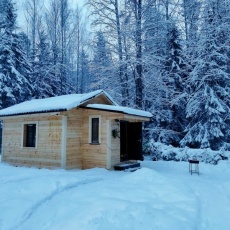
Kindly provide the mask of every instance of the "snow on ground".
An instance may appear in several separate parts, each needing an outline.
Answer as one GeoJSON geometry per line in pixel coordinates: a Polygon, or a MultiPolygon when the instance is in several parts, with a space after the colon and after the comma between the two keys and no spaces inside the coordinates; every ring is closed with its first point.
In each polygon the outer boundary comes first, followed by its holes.
{"type": "Polygon", "coordinates": [[[143,161],[141,169],[134,172],[128,172],[108,171],[103,169],[76,170],[72,171],[14,167],[0,162],[0,230],[39,230],[43,229],[54,230],[64,229],[99,230],[130,230],[154,230],[158,229],[163,230],[224,230],[230,229],[230,220],[229,216],[230,210],[230,163],[226,161],[216,165],[200,164],[200,175],[190,175],[188,171],[188,162],[143,161]]]}

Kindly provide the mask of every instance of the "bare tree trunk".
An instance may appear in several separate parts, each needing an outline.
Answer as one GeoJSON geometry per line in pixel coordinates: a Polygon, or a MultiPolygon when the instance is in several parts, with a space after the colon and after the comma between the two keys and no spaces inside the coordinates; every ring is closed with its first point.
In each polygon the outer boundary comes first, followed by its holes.
{"type": "MultiPolygon", "coordinates": [[[[55,76],[57,82],[59,82],[60,75],[59,70],[60,69],[58,65],[59,63],[58,56],[59,58],[59,44],[58,40],[59,16],[59,5],[57,1],[56,0],[52,0],[50,3],[50,9],[47,11],[46,16],[46,22],[48,30],[49,39],[51,44],[52,50],[52,56],[53,68],[55,76]]],[[[59,85],[56,89],[56,91],[54,92],[56,95],[60,95],[60,88],[59,85]]]]}
{"type": "Polygon", "coordinates": [[[68,18],[67,14],[67,0],[61,0],[61,20],[61,74],[60,78],[61,86],[61,96],[63,93],[63,89],[65,81],[66,75],[66,70],[65,72],[66,66],[66,31],[66,26],[68,18]]]}
{"type": "Polygon", "coordinates": [[[77,32],[76,30],[77,34],[76,33],[77,37],[77,48],[76,46],[77,50],[76,49],[77,53],[77,69],[76,84],[76,93],[80,92],[78,91],[82,92],[81,86],[80,88],[79,86],[81,85],[80,72],[80,17],[79,13],[80,15],[79,9],[77,9],[77,32]]]}
{"type": "MultiPolygon", "coordinates": [[[[28,23],[28,37],[31,39],[32,43],[32,56],[30,57],[32,62],[36,61],[35,60],[36,54],[36,44],[37,34],[36,29],[37,31],[37,25],[39,14],[39,4],[38,0],[27,0],[25,3],[26,19],[28,23]]],[[[33,65],[32,68],[34,67],[33,65]]]]}
{"type": "Polygon", "coordinates": [[[126,74],[126,64],[124,58],[124,50],[122,40],[123,36],[123,32],[121,28],[121,21],[120,23],[121,15],[119,3],[123,1],[115,0],[88,0],[88,5],[92,7],[93,9],[91,15],[100,15],[99,17],[95,17],[93,20],[93,24],[97,26],[99,25],[106,28],[107,32],[108,33],[110,38],[114,41],[113,46],[116,44],[116,50],[114,50],[115,55],[119,56],[118,57],[119,63],[118,71],[119,81],[121,92],[121,104],[125,107],[128,103],[129,93],[127,80],[128,76],[126,74]]]}
{"type": "Polygon", "coordinates": [[[37,14],[36,10],[37,12],[36,0],[33,0],[33,9],[32,24],[32,47],[33,51],[32,49],[33,55],[33,61],[35,61],[35,57],[36,53],[35,54],[36,44],[36,24],[37,18],[37,14]]]}
{"type": "Polygon", "coordinates": [[[188,5],[187,0],[183,0],[184,15],[183,13],[184,17],[185,34],[186,42],[188,41],[188,17],[187,13],[188,9],[188,5]]]}
{"type": "Polygon", "coordinates": [[[65,31],[64,25],[65,27],[64,22],[64,0],[61,0],[61,74],[60,78],[61,86],[61,96],[63,93],[63,80],[64,70],[63,72],[64,64],[64,47],[65,49],[64,44],[64,29],[65,31]]]}
{"type": "Polygon", "coordinates": [[[141,21],[142,19],[142,0],[134,0],[134,6],[136,22],[136,75],[135,79],[136,91],[136,96],[135,100],[137,108],[142,108],[143,100],[143,86],[142,67],[142,37],[141,39],[142,31],[141,21]]]}
{"type": "Polygon", "coordinates": [[[119,64],[119,72],[121,88],[122,98],[122,102],[121,102],[124,107],[125,105],[126,107],[129,96],[128,87],[125,75],[125,64],[123,60],[123,56],[122,39],[121,34],[120,21],[118,7],[118,0],[115,0],[115,9],[116,19],[117,37],[118,46],[119,64]]]}

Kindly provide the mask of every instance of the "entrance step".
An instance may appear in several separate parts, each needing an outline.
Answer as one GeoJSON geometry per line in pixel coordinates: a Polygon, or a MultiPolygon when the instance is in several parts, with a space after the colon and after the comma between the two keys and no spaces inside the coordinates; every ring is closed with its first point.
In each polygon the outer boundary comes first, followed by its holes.
{"type": "Polygon", "coordinates": [[[139,169],[141,169],[141,167],[137,167],[133,168],[129,168],[124,170],[126,172],[133,172],[139,169]]]}
{"type": "Polygon", "coordinates": [[[120,171],[135,171],[140,168],[140,163],[132,161],[125,161],[123,162],[122,162],[114,166],[114,169],[120,171]]]}

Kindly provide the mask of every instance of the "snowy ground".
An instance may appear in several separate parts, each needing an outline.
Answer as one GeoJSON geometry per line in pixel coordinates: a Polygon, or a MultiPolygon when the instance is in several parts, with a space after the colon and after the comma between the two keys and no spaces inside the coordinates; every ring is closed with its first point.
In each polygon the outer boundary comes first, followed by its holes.
{"type": "Polygon", "coordinates": [[[0,230],[39,230],[43,229],[54,230],[64,229],[73,230],[92,230],[96,229],[105,230],[130,230],[151,230],[191,230],[224,230],[230,229],[230,164],[227,160],[215,166],[200,163],[200,176],[188,174],[188,162],[180,162],[144,161],[141,169],[133,173],[109,171],[102,169],[94,169],[78,171],[52,170],[14,167],[1,163],[0,168],[0,230]]]}

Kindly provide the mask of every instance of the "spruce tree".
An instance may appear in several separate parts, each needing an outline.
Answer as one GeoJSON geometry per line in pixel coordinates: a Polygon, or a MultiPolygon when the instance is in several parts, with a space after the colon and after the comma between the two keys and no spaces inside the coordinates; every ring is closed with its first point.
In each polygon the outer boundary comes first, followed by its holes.
{"type": "Polygon", "coordinates": [[[58,94],[59,85],[60,83],[56,77],[55,76],[54,68],[53,68],[51,55],[49,42],[48,42],[46,33],[45,32],[43,28],[39,28],[38,33],[38,42],[36,46],[36,58],[34,64],[33,78],[34,90],[33,96],[36,98],[45,98],[54,96],[58,94]]]}
{"type": "Polygon", "coordinates": [[[81,57],[81,75],[80,73],[81,78],[80,85],[81,93],[89,92],[90,90],[91,79],[90,66],[89,60],[88,56],[84,50],[85,49],[82,49],[80,57],[81,57]]]}
{"type": "Polygon", "coordinates": [[[229,40],[228,36],[229,32],[229,26],[226,25],[226,15],[221,14],[221,6],[218,0],[213,0],[211,1],[206,1],[205,14],[205,18],[201,32],[201,36],[200,41],[197,47],[197,51],[198,55],[196,60],[196,64],[189,77],[188,83],[190,90],[190,96],[187,104],[186,111],[187,118],[189,119],[189,124],[186,129],[187,133],[181,142],[182,146],[188,145],[194,147],[218,149],[221,147],[228,145],[229,141],[227,135],[229,128],[229,122],[228,115],[230,111],[230,101],[229,97],[230,87],[230,77],[228,64],[229,62],[229,48],[228,44],[229,40]]]}
{"type": "Polygon", "coordinates": [[[104,35],[100,30],[99,32],[97,32],[95,48],[94,49],[94,57],[92,63],[92,70],[93,74],[91,86],[91,89],[95,90],[100,89],[106,89],[110,88],[110,83],[115,84],[114,79],[111,77],[114,75],[111,70],[112,64],[111,56],[109,51],[107,48],[107,42],[104,35]]]}
{"type": "Polygon", "coordinates": [[[170,131],[167,133],[168,143],[179,146],[179,142],[183,136],[180,134],[183,132],[186,123],[185,118],[185,113],[186,93],[185,89],[186,67],[186,63],[185,58],[183,54],[180,36],[178,29],[174,21],[172,20],[168,27],[167,39],[166,46],[166,57],[164,67],[164,78],[166,79],[168,91],[166,101],[168,101],[168,110],[170,111],[170,115],[167,121],[167,129],[170,131]]]}
{"type": "Polygon", "coordinates": [[[30,74],[31,70],[24,51],[22,49],[22,41],[20,36],[15,33],[16,25],[16,14],[13,3],[9,0],[5,0],[5,11],[1,13],[0,36],[0,96],[0,108],[4,108],[23,101],[29,99],[31,96],[32,89],[30,81],[30,74]]]}

